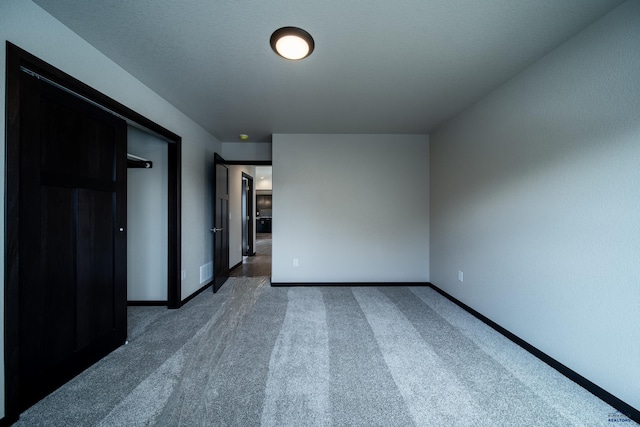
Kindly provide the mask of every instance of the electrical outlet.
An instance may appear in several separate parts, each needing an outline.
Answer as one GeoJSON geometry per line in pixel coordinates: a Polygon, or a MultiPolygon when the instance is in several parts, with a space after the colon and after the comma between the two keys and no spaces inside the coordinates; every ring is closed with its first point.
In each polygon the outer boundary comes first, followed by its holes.
{"type": "Polygon", "coordinates": [[[293,265],[294,267],[298,267],[299,263],[299,260],[296,258],[294,258],[293,261],[293,265]]]}
{"type": "Polygon", "coordinates": [[[181,280],[186,280],[187,276],[187,271],[183,269],[182,272],[181,276],[181,280]]]}
{"type": "Polygon", "coordinates": [[[458,281],[463,282],[464,280],[464,275],[463,271],[458,271],[458,281]]]}

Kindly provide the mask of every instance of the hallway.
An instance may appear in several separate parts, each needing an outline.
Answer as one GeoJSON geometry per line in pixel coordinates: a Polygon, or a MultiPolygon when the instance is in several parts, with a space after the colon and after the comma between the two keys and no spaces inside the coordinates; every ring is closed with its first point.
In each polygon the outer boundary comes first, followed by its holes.
{"type": "Polygon", "coordinates": [[[244,257],[243,264],[237,267],[230,272],[230,277],[252,277],[271,276],[272,237],[271,233],[257,233],[255,247],[256,256],[244,257]]]}

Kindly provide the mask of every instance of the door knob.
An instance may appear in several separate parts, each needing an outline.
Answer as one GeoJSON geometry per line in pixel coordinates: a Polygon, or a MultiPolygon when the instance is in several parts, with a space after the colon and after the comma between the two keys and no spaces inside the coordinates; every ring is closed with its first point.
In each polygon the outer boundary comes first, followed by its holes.
{"type": "Polygon", "coordinates": [[[215,233],[215,232],[220,231],[224,230],[222,229],[224,228],[217,228],[213,227],[215,228],[211,228],[211,231],[215,233]]]}

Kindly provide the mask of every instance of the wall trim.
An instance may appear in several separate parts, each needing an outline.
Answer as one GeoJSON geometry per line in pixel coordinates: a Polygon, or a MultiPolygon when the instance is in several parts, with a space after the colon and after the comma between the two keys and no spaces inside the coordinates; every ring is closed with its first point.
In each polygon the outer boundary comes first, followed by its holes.
{"type": "Polygon", "coordinates": [[[227,160],[224,164],[231,165],[238,165],[243,166],[241,165],[258,166],[272,166],[272,161],[270,160],[265,160],[261,161],[257,160],[244,161],[240,160],[227,160]]]}
{"type": "Polygon", "coordinates": [[[432,283],[428,281],[428,286],[443,296],[492,328],[539,359],[569,379],[573,381],[594,395],[610,405],[635,422],[640,423],[640,411],[615,396],[579,374],[511,332],[442,290],[432,283]]]}
{"type": "Polygon", "coordinates": [[[19,420],[18,416],[13,417],[9,417],[5,416],[5,417],[0,419],[0,427],[7,427],[13,424],[19,420]]]}
{"type": "Polygon", "coordinates": [[[165,299],[164,301],[158,300],[130,300],[132,301],[127,301],[127,306],[167,306],[167,302],[165,299]]]}
{"type": "Polygon", "coordinates": [[[208,288],[211,287],[214,282],[212,280],[186,298],[180,302],[180,307],[184,306],[186,304],[208,288]]]}
{"type": "MultiPolygon", "coordinates": [[[[243,264],[243,261],[240,261],[240,262],[233,266],[229,268],[229,270],[230,272],[239,267],[243,264]]],[[[255,256],[255,251],[254,254],[255,256]]]]}
{"type": "Polygon", "coordinates": [[[271,282],[271,287],[295,287],[308,286],[319,287],[342,286],[352,287],[381,286],[431,286],[429,282],[271,282]]]}

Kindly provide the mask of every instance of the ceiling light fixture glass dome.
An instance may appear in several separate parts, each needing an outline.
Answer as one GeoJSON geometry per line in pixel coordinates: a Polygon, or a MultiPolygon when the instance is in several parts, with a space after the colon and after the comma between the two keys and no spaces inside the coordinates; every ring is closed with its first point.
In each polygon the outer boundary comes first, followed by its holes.
{"type": "Polygon", "coordinates": [[[286,59],[293,60],[298,60],[303,59],[310,55],[313,52],[315,45],[314,41],[310,34],[304,30],[296,27],[284,27],[275,31],[271,36],[270,43],[273,50],[279,55],[286,59]]]}

